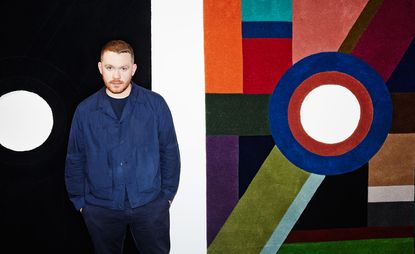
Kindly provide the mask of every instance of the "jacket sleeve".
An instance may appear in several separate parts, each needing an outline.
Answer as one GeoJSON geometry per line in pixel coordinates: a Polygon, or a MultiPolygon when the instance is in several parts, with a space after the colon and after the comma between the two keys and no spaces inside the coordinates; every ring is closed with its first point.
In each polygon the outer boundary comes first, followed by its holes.
{"type": "Polygon", "coordinates": [[[178,188],[179,183],[180,171],[180,157],[179,148],[176,135],[172,117],[171,113],[167,104],[163,98],[160,103],[158,114],[158,119],[159,123],[158,128],[159,143],[160,163],[161,175],[162,191],[165,197],[170,200],[173,200],[178,188]]]}
{"type": "Polygon", "coordinates": [[[74,116],[72,120],[68,143],[66,159],[65,166],[65,182],[67,191],[70,199],[78,211],[83,207],[85,203],[84,199],[85,181],[85,165],[86,161],[85,148],[83,136],[83,131],[81,123],[79,108],[77,108],[75,112],[74,116]]]}

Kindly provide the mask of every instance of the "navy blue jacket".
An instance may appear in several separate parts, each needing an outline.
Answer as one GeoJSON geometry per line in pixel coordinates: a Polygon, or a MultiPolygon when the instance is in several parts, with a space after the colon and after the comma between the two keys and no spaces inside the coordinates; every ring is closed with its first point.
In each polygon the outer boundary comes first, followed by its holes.
{"type": "Polygon", "coordinates": [[[179,150],[171,113],[164,99],[158,94],[133,83],[131,92],[120,119],[115,115],[104,87],[80,103],[76,110],[72,121],[67,152],[65,170],[65,181],[69,197],[77,210],[83,207],[85,202],[113,209],[124,209],[125,193],[128,193],[128,199],[132,208],[143,205],[155,199],[161,192],[167,200],[172,200],[178,188],[180,169],[180,159],[179,150]]]}

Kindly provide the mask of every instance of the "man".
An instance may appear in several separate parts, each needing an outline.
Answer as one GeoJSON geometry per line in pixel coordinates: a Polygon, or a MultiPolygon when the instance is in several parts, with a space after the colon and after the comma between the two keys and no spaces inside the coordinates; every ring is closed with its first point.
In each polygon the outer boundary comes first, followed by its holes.
{"type": "Polygon", "coordinates": [[[101,60],[97,65],[106,86],[83,101],[78,105],[73,118],[69,139],[65,171],[65,181],[69,197],[76,209],[81,212],[92,240],[96,253],[122,253],[126,230],[129,226],[137,248],[141,254],[152,253],[168,253],[170,248],[169,223],[169,208],[178,188],[180,167],[180,156],[172,117],[167,104],[161,96],[137,85],[131,81],[137,67],[134,61],[134,52],[129,44],[120,40],[113,40],[104,45],[101,51],[101,60]]]}

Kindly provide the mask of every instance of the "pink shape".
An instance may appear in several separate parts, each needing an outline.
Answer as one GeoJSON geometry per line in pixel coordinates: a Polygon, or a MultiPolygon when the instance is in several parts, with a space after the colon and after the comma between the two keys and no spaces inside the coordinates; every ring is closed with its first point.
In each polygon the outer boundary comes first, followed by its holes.
{"type": "Polygon", "coordinates": [[[368,0],[342,0],[338,1],[328,0],[320,0],[316,1],[304,0],[295,0],[293,3],[293,63],[294,63],[309,55],[321,52],[333,51],[337,51],[341,45],[364,8],[368,0]]]}

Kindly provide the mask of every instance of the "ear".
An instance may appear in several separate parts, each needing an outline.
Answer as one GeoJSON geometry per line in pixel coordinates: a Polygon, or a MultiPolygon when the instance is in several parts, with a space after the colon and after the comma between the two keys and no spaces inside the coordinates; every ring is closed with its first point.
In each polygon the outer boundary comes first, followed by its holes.
{"type": "Polygon", "coordinates": [[[101,74],[102,75],[103,74],[102,70],[102,66],[103,67],[101,62],[98,62],[98,67],[99,71],[101,74]]]}
{"type": "Polygon", "coordinates": [[[132,77],[134,75],[137,69],[137,65],[135,64],[133,64],[132,67],[132,77]]]}

